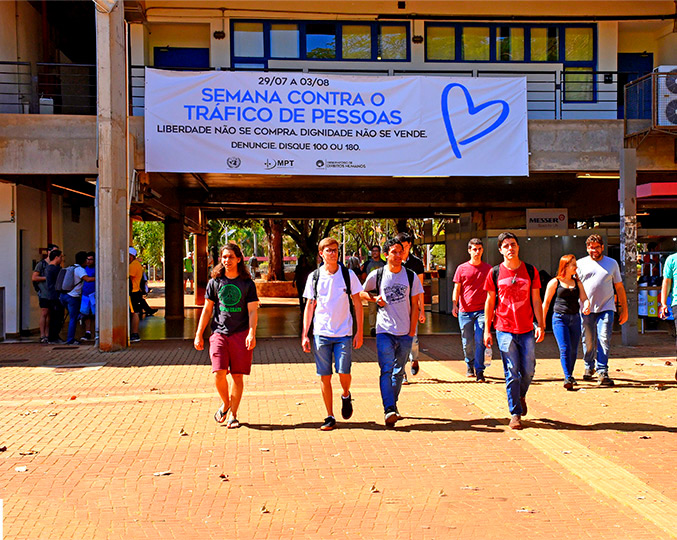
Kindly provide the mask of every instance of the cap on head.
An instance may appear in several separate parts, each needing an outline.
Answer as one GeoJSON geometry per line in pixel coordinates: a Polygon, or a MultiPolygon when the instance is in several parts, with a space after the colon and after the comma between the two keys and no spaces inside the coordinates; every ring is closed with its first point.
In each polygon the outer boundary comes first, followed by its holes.
{"type": "Polygon", "coordinates": [[[137,251],[134,247],[130,247],[129,250],[129,254],[135,257],[137,256],[137,251]]]}

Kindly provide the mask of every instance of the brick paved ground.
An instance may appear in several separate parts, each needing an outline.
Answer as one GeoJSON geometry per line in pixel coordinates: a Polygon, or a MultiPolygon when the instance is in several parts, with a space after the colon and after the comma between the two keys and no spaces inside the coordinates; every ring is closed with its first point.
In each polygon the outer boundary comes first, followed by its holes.
{"type": "Polygon", "coordinates": [[[677,536],[677,424],[674,344],[666,334],[642,335],[639,348],[612,347],[611,371],[617,387],[602,389],[584,382],[577,392],[564,392],[553,337],[538,347],[537,378],[530,392],[527,429],[515,433],[506,427],[508,416],[500,364],[495,361],[487,372],[491,383],[483,386],[465,379],[458,335],[422,337],[422,370],[402,392],[399,409],[408,417],[393,430],[383,428],[373,338],[354,356],[354,417],[332,433],[317,430],[324,415],[313,365],[295,339],[259,340],[240,415],[245,426],[229,431],[211,419],[217,405],[206,354],[194,351],[188,341],[142,342],[126,352],[104,355],[89,347],[65,349],[28,344],[0,345],[0,448],[0,498],[4,499],[5,539],[105,539],[344,538],[659,539],[677,536]]]}

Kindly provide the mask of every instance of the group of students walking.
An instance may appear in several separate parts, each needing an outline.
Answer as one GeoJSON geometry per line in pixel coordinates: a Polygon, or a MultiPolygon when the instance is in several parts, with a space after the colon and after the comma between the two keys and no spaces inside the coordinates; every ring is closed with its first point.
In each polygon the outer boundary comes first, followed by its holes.
{"type": "MultiPolygon", "coordinates": [[[[454,278],[453,315],[458,317],[468,375],[484,383],[485,351],[494,345],[490,327],[495,326],[497,346],[503,362],[511,428],[522,429],[521,419],[527,412],[526,396],[535,371],[535,344],[544,339],[546,314],[553,303],[553,331],[559,347],[565,388],[570,391],[576,384],[573,373],[579,341],[582,333],[585,368],[583,380],[593,380],[595,375],[600,386],[613,386],[608,373],[608,357],[613,321],[618,309],[619,324],[627,322],[627,303],[618,265],[614,260],[603,255],[604,243],[600,235],[591,235],[586,241],[588,256],[578,261],[572,253],[561,257],[556,277],[547,284],[545,299],[541,301],[541,282],[537,268],[520,259],[518,238],[506,231],[498,236],[498,248],[504,262],[494,267],[482,261],[483,249],[482,240],[475,238],[468,243],[469,261],[458,266],[454,278]]],[[[308,277],[303,295],[307,300],[304,313],[301,345],[304,351],[313,354],[327,416],[319,429],[332,430],[336,425],[333,402],[332,373],[338,373],[341,389],[341,417],[347,420],[352,416],[351,377],[352,350],[361,348],[363,340],[363,300],[376,306],[375,332],[377,355],[380,371],[379,383],[386,426],[393,427],[403,417],[398,408],[398,399],[416,334],[423,302],[423,286],[418,274],[403,265],[405,250],[402,240],[396,237],[387,241],[383,247],[385,263],[371,270],[362,284],[354,272],[339,263],[339,244],[335,238],[324,238],[318,246],[323,264],[308,277]]],[[[258,299],[255,287],[238,246],[231,243],[221,249],[220,262],[212,271],[194,342],[196,350],[204,349],[203,333],[211,318],[210,356],[216,384],[222,403],[213,417],[233,429],[240,426],[237,414],[244,387],[243,376],[250,373],[256,332],[258,299]],[[228,373],[233,381],[229,389],[228,373]]]]}

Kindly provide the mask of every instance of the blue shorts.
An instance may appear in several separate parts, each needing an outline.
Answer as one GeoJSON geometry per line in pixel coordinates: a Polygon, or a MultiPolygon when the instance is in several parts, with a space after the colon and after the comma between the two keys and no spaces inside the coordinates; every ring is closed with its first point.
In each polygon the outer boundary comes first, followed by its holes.
{"type": "Polygon", "coordinates": [[[88,295],[83,295],[81,299],[80,312],[84,316],[94,316],[96,313],[96,297],[95,293],[88,295]]]}
{"type": "Polygon", "coordinates": [[[340,374],[349,374],[351,370],[352,352],[352,336],[340,337],[328,337],[313,335],[312,348],[315,360],[317,374],[321,376],[332,375],[332,355],[333,353],[335,371],[340,374]]]}

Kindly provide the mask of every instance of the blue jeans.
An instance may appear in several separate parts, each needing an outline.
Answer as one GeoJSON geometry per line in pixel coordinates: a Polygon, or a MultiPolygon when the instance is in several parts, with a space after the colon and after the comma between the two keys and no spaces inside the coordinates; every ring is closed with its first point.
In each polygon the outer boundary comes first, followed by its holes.
{"type": "Polygon", "coordinates": [[[535,372],[535,336],[533,331],[522,334],[516,334],[500,331],[496,331],[497,344],[503,361],[509,410],[511,415],[523,415],[520,398],[525,397],[535,372]]]}
{"type": "Polygon", "coordinates": [[[560,351],[560,360],[565,379],[572,378],[578,349],[578,345],[581,337],[581,319],[579,314],[569,314],[553,313],[552,320],[552,329],[560,351]]]}
{"type": "Polygon", "coordinates": [[[588,315],[582,315],[583,351],[584,355],[584,360],[586,369],[594,369],[598,372],[608,372],[608,358],[614,318],[614,312],[610,310],[598,313],[591,313],[588,315]],[[597,357],[595,362],[595,352],[597,357]]]}
{"type": "Polygon", "coordinates": [[[471,312],[465,312],[459,311],[458,316],[459,324],[461,329],[462,343],[466,363],[469,367],[474,366],[475,371],[484,371],[484,356],[485,348],[483,340],[483,336],[485,324],[485,318],[483,310],[471,312]]]}
{"type": "Polygon", "coordinates": [[[412,347],[413,338],[408,335],[398,336],[386,333],[377,333],[376,338],[377,353],[380,370],[380,388],[384,409],[396,406],[404,375],[404,367],[412,347]]]}
{"type": "Polygon", "coordinates": [[[351,370],[352,346],[352,336],[338,337],[330,337],[314,335],[312,343],[312,348],[314,355],[316,366],[316,371],[319,376],[332,376],[332,355],[334,362],[334,368],[337,374],[350,374],[351,370]]]}
{"type": "Polygon", "coordinates": [[[67,337],[67,343],[71,344],[74,342],[76,327],[80,314],[81,297],[73,297],[67,294],[61,294],[60,301],[67,309],[69,317],[69,321],[67,337]]]}

